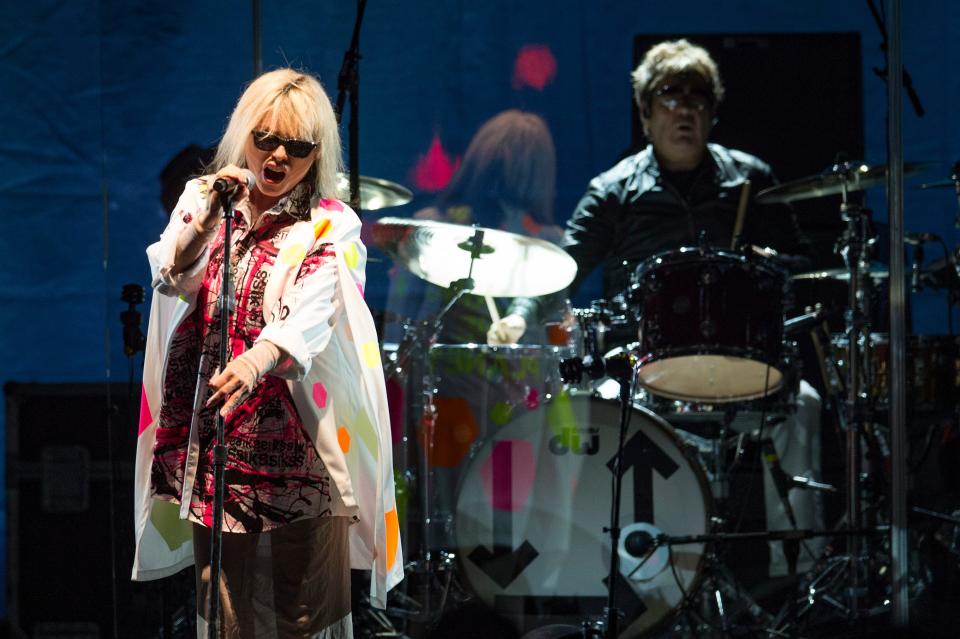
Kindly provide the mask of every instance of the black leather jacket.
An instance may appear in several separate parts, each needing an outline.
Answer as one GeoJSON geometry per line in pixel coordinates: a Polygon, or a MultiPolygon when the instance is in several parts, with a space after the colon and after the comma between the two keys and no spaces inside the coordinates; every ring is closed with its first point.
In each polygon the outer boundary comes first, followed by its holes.
{"type": "Polygon", "coordinates": [[[562,246],[578,264],[578,273],[567,291],[543,298],[521,298],[514,301],[509,311],[524,316],[528,324],[537,323],[549,312],[553,312],[562,300],[573,295],[587,276],[599,265],[603,270],[603,297],[608,300],[627,289],[635,266],[650,256],[685,246],[698,246],[703,232],[709,245],[725,249],[730,247],[741,190],[746,179],[751,181],[750,197],[741,238],[744,243],[773,248],[783,255],[788,266],[802,268],[810,246],[800,232],[793,210],[785,205],[759,205],[754,200],[756,193],[776,183],[769,166],[755,156],[709,143],[707,155],[699,168],[685,174],[674,174],[661,171],[651,146],[623,160],[591,181],[587,190],[568,222],[562,246]]]}

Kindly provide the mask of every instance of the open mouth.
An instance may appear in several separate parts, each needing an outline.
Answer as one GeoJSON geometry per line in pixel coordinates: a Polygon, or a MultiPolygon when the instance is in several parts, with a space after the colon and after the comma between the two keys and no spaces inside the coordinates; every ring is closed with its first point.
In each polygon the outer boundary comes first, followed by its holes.
{"type": "Polygon", "coordinates": [[[263,166],[263,173],[264,181],[270,184],[278,184],[283,181],[285,174],[283,171],[271,169],[263,166]]]}

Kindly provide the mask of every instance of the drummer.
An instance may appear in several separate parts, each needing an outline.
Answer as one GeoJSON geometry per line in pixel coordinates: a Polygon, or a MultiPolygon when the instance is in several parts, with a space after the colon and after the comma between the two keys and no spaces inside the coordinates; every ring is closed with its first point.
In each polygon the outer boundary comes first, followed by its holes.
{"type": "MultiPolygon", "coordinates": [[[[770,166],[755,156],[707,141],[725,92],[717,66],[706,50],[683,39],[654,45],[632,75],[634,93],[648,146],[592,179],[568,223],[562,245],[578,264],[578,273],[567,294],[572,295],[597,266],[603,266],[603,297],[608,300],[627,289],[633,269],[641,260],[661,252],[699,244],[702,232],[710,245],[727,248],[731,245],[741,192],[749,179],[751,195],[775,183],[770,166]]],[[[791,262],[808,252],[808,243],[801,234],[792,210],[784,206],[763,206],[752,203],[746,208],[741,242],[774,249],[791,262]]],[[[490,328],[490,343],[510,343],[519,340],[529,320],[539,318],[543,307],[552,303],[550,298],[515,300],[509,314],[490,328]]]]}
{"type": "MultiPolygon", "coordinates": [[[[610,300],[627,289],[635,266],[651,255],[705,242],[719,249],[751,244],[771,254],[775,251],[786,264],[802,268],[810,245],[800,232],[793,210],[785,206],[762,206],[751,200],[753,195],[776,182],[769,165],[752,155],[707,141],[725,92],[717,65],[706,50],[683,39],[662,42],[652,47],[632,74],[633,89],[648,146],[592,179],[568,223],[561,245],[577,262],[578,272],[565,296],[571,296],[598,265],[602,267],[604,299],[610,300]],[[742,231],[735,239],[739,204],[745,191],[742,231]]],[[[792,475],[819,472],[819,400],[814,389],[804,382],[798,400],[804,407],[796,413],[807,417],[784,421],[775,437],[783,466],[792,475]]],[[[546,314],[555,312],[564,294],[514,300],[506,316],[489,326],[489,344],[517,343],[530,326],[541,323],[546,314]]],[[[814,526],[812,504],[795,505],[800,527],[814,526]]],[[[779,511],[777,494],[771,489],[766,491],[768,511],[779,511]]],[[[767,521],[773,528],[786,528],[782,519],[767,521]]],[[[806,496],[793,490],[789,499],[803,501],[806,496]]]]}

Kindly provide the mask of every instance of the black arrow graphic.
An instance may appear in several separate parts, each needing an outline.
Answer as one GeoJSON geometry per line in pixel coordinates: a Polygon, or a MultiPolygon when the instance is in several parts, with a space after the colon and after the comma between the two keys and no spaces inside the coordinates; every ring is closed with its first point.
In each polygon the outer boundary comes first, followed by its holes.
{"type": "Polygon", "coordinates": [[[513,447],[510,440],[496,442],[491,457],[493,528],[493,552],[482,546],[476,547],[467,557],[504,590],[508,587],[538,555],[538,551],[525,539],[518,548],[513,549],[512,509],[512,469],[513,447]]]}
{"type": "MultiPolygon", "coordinates": [[[[616,582],[616,600],[618,608],[626,614],[621,623],[621,629],[626,629],[648,610],[647,606],[644,603],[638,596],[627,580],[618,572],[615,578],[616,582]]],[[[602,581],[605,587],[609,588],[609,577],[604,577],[602,581]]]]}
{"type": "MultiPolygon", "coordinates": [[[[653,486],[652,472],[656,470],[664,479],[668,479],[680,466],[642,431],[638,431],[624,446],[622,475],[633,467],[634,520],[653,523],[654,519],[653,486]]],[[[606,464],[613,473],[616,460],[615,456],[606,464]]]]}

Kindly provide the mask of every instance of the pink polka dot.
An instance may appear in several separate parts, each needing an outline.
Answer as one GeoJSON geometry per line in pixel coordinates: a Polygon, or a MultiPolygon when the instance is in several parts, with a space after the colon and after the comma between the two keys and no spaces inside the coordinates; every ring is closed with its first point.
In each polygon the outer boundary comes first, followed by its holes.
{"type": "Polygon", "coordinates": [[[530,410],[534,410],[538,408],[540,404],[539,398],[540,394],[537,388],[529,388],[525,398],[526,407],[530,410]]]}
{"type": "Polygon", "coordinates": [[[517,56],[514,64],[513,89],[519,89],[526,86],[541,91],[555,79],[557,72],[557,62],[550,48],[545,45],[537,44],[529,44],[522,47],[517,56]]]}
{"type": "Polygon", "coordinates": [[[361,297],[362,299],[364,295],[364,290],[362,284],[358,282],[356,285],[361,297]]]}
{"type": "Polygon", "coordinates": [[[313,385],[312,393],[314,400],[318,407],[322,409],[326,407],[327,401],[327,392],[323,384],[318,382],[313,385]]]}
{"type": "Polygon", "coordinates": [[[319,205],[323,208],[327,210],[336,212],[340,212],[344,210],[343,204],[339,200],[333,199],[328,199],[324,198],[324,199],[319,200],[319,205]]]}
{"type": "Polygon", "coordinates": [[[138,433],[138,436],[143,433],[152,422],[153,420],[152,416],[145,391],[145,387],[142,387],[138,433]]]}

